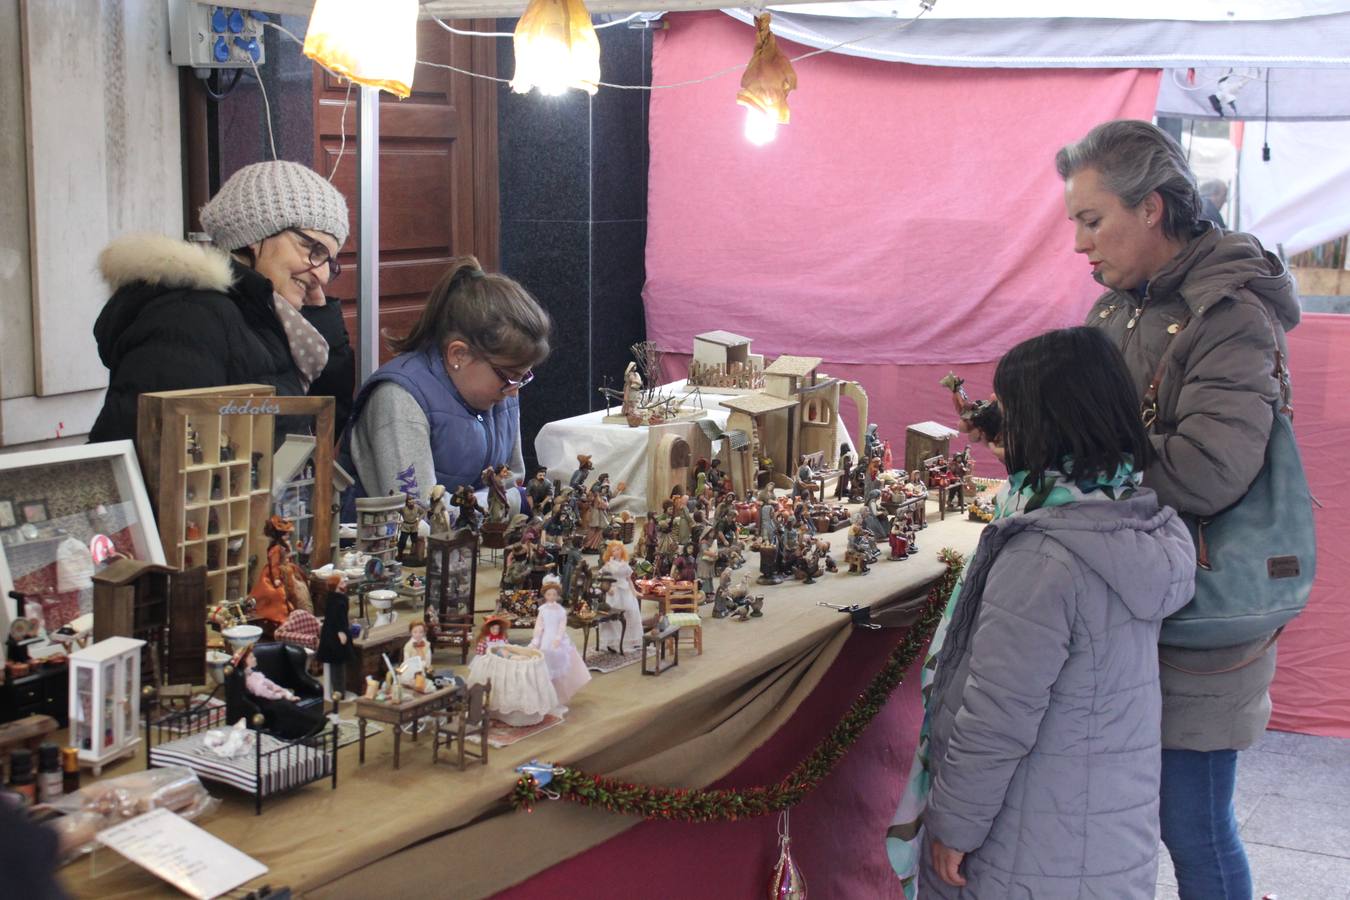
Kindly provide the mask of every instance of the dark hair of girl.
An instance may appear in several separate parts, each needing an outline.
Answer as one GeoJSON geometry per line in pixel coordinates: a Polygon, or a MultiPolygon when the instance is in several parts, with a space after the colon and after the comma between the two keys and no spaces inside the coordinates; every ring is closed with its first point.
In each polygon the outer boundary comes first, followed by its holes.
{"type": "Polygon", "coordinates": [[[998,362],[993,386],[1004,415],[1003,438],[1008,472],[1029,471],[1028,483],[1037,485],[1046,469],[1065,471],[1065,458],[1070,459],[1074,476],[1112,475],[1129,454],[1137,472],[1148,464],[1150,447],[1140,416],[1140,400],[1119,350],[1098,329],[1075,327],[1049,332],[1016,345],[998,362]]]}
{"type": "Polygon", "coordinates": [[[475,257],[465,256],[451,260],[449,267],[432,290],[419,320],[403,338],[388,338],[396,354],[433,348],[440,352],[453,340],[462,340],[480,354],[529,366],[538,365],[549,355],[550,317],[524,287],[507,276],[483,272],[475,257]]]}

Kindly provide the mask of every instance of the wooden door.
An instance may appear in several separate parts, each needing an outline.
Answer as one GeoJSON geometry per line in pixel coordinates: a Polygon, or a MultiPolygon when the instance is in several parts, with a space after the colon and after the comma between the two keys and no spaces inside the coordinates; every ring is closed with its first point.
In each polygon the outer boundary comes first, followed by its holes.
{"type": "Polygon", "coordinates": [[[177,572],[171,576],[168,623],[168,650],[163,677],[166,684],[201,684],[205,682],[206,632],[203,619],[207,613],[206,569],[203,565],[177,572]]]}
{"type": "MultiPolygon", "coordinates": [[[[498,223],[496,83],[421,64],[416,70],[411,97],[401,101],[383,92],[380,96],[380,327],[383,332],[402,336],[419,317],[429,292],[454,256],[472,254],[489,270],[498,267],[498,223]]],[[[330,285],[330,293],[343,299],[349,333],[354,343],[359,341],[355,301],[360,287],[356,262],[359,231],[358,196],[358,89],[353,87],[343,123],[347,86],[316,65],[314,72],[314,168],[325,175],[334,169],[345,130],[346,142],[334,182],[346,198],[352,221],[351,235],[340,256],[344,273],[330,285]]],[[[431,20],[418,25],[418,59],[495,76],[497,51],[494,40],[450,34],[431,20]]],[[[456,23],[460,28],[494,32],[495,19],[456,23]]],[[[384,346],[381,362],[392,356],[384,346]]]]}

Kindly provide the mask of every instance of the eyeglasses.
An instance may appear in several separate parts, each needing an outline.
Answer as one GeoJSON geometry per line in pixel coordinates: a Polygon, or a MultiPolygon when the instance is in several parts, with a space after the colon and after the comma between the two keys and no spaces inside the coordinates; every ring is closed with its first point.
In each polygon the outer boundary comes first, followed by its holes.
{"type": "Polygon", "coordinates": [[[308,259],[311,264],[311,269],[327,264],[330,272],[330,278],[336,278],[341,274],[342,268],[336,257],[332,255],[327,246],[295,227],[289,227],[284,230],[300,238],[303,247],[308,251],[308,259]]]}
{"type": "Polygon", "coordinates": [[[504,370],[489,362],[487,363],[497,377],[503,382],[502,392],[505,393],[512,390],[520,390],[532,382],[535,376],[532,370],[528,370],[518,379],[512,379],[504,370]]]}

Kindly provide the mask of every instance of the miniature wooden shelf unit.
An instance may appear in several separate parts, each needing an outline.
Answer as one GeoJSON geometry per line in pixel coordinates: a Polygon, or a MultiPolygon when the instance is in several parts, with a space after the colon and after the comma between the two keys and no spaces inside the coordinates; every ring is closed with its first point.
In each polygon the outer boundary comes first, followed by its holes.
{"type": "Polygon", "coordinates": [[[214,605],[243,598],[253,584],[267,545],[261,528],[273,511],[272,475],[276,416],[314,417],[313,550],[309,563],[316,568],[329,561],[332,520],[333,398],[275,397],[273,388],[265,385],[241,385],[210,389],[141,394],[139,403],[137,449],[155,510],[167,563],[177,569],[205,565],[207,603],[214,605]]]}
{"type": "Polygon", "coordinates": [[[402,510],[406,501],[406,493],[397,493],[383,497],[365,497],[356,500],[357,520],[357,532],[356,547],[358,551],[381,559],[386,565],[394,560],[397,550],[397,540],[399,525],[402,520],[402,510]]]}

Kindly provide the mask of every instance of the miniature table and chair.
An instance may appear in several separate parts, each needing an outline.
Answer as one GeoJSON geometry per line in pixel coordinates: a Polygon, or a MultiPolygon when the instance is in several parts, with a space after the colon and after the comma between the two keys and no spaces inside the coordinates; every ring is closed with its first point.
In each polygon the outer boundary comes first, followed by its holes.
{"type": "Polygon", "coordinates": [[[448,686],[423,694],[417,694],[408,689],[412,696],[399,705],[363,698],[355,700],[355,711],[358,722],[359,738],[359,763],[364,764],[367,720],[391,724],[394,740],[394,768],[398,770],[400,763],[400,745],[403,725],[413,723],[412,740],[417,741],[417,724],[421,718],[431,716],[449,708],[463,693],[459,686],[448,686]]]}
{"type": "MultiPolygon", "coordinates": [[[[582,658],[585,659],[592,630],[599,624],[607,622],[619,622],[621,627],[621,633],[620,646],[622,647],[626,637],[627,619],[622,610],[612,609],[607,611],[596,612],[592,615],[580,616],[574,613],[569,614],[567,623],[569,628],[581,629],[583,633],[583,642],[581,650],[582,658]]],[[[595,642],[596,652],[601,650],[601,637],[597,631],[595,642]]]]}

